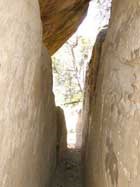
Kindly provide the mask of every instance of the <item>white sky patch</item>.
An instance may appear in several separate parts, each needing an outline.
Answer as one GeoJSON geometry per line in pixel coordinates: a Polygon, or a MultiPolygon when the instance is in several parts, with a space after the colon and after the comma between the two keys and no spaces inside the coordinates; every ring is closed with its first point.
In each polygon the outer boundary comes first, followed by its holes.
{"type": "Polygon", "coordinates": [[[77,35],[81,35],[89,38],[95,40],[98,30],[98,15],[97,17],[98,13],[97,4],[94,2],[90,2],[90,3],[87,15],[83,22],[80,26],[77,31],[77,35]]]}
{"type": "Polygon", "coordinates": [[[79,27],[76,33],[76,35],[80,35],[88,38],[93,41],[95,41],[97,35],[99,31],[103,26],[108,24],[109,19],[110,15],[110,12],[111,0],[100,0],[102,1],[102,5],[98,3],[97,4],[97,0],[94,0],[89,3],[89,7],[88,12],[86,17],[79,27]]]}

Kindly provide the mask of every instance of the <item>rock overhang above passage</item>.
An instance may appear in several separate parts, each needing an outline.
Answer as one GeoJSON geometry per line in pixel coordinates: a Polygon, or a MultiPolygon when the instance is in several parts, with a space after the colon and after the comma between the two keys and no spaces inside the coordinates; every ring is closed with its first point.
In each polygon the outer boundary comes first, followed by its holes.
{"type": "Polygon", "coordinates": [[[43,27],[43,40],[51,55],[55,53],[67,40],[77,29],[80,24],[83,20],[86,15],[88,9],[89,1],[91,0],[39,0],[41,12],[41,16],[43,27]]]}

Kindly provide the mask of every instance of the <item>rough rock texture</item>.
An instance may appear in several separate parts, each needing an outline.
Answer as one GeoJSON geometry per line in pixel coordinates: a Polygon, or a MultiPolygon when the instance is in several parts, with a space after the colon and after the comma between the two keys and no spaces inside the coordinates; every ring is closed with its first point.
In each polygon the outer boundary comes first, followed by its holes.
{"type": "Polygon", "coordinates": [[[112,14],[111,19],[110,26],[103,49],[97,81],[95,93],[95,96],[92,103],[92,115],[89,127],[87,153],[86,159],[87,183],[87,187],[139,187],[140,183],[140,109],[140,44],[139,40],[140,36],[140,4],[139,0],[131,1],[133,0],[113,0],[112,14]]]}
{"type": "Polygon", "coordinates": [[[43,24],[43,31],[44,35],[43,36],[44,42],[46,45],[51,55],[64,44],[67,39],[74,33],[82,21],[86,14],[88,6],[89,0],[39,0],[41,9],[41,16],[43,24]]]}
{"type": "Polygon", "coordinates": [[[82,137],[82,150],[83,156],[86,155],[85,150],[86,150],[85,146],[86,146],[85,142],[87,141],[88,131],[89,124],[91,119],[92,105],[93,97],[94,99],[95,95],[96,84],[98,72],[100,61],[101,54],[103,42],[104,42],[107,30],[106,29],[102,29],[99,33],[98,35],[93,49],[92,56],[87,68],[86,75],[84,93],[84,98],[82,116],[82,124],[83,128],[82,137]]]}
{"type": "Polygon", "coordinates": [[[61,160],[62,159],[64,154],[67,149],[67,133],[66,124],[64,112],[62,108],[58,106],[57,108],[56,106],[56,113],[57,119],[56,117],[57,123],[57,154],[58,156],[57,155],[58,160],[61,160]]]}
{"type": "Polygon", "coordinates": [[[52,172],[55,165],[56,139],[55,105],[52,91],[52,86],[51,63],[46,51],[43,50],[42,58],[41,60],[42,37],[42,32],[39,8],[37,0],[29,1],[31,0],[22,1],[12,0],[12,5],[10,0],[0,0],[0,7],[1,8],[0,15],[0,55],[1,59],[0,64],[0,138],[0,187],[44,187],[48,186],[50,174],[52,172]]]}

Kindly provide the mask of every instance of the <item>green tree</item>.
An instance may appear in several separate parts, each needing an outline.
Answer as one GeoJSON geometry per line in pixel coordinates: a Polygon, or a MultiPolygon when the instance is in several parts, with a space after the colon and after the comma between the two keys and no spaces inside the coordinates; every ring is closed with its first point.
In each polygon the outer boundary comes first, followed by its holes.
{"type": "Polygon", "coordinates": [[[54,55],[52,59],[53,61],[54,81],[54,89],[57,101],[59,100],[59,104],[61,105],[62,104],[66,106],[69,105],[74,106],[79,103],[82,102],[83,98],[83,94],[84,80],[87,62],[90,55],[89,54],[89,50],[90,52],[92,47],[89,40],[85,38],[75,36],[74,38],[69,40],[63,47],[63,51],[57,52],[60,54],[58,55],[54,55]]]}

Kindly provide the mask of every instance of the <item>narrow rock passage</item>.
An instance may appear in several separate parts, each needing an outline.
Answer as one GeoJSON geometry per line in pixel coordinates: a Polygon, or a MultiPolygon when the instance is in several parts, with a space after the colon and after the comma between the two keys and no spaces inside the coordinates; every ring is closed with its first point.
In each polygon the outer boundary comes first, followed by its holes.
{"type": "Polygon", "coordinates": [[[55,177],[53,178],[53,182],[52,187],[83,187],[82,173],[81,154],[80,150],[76,149],[68,149],[64,156],[63,160],[59,162],[59,163],[56,170],[55,177]]]}

